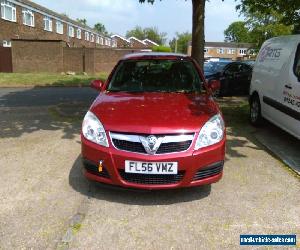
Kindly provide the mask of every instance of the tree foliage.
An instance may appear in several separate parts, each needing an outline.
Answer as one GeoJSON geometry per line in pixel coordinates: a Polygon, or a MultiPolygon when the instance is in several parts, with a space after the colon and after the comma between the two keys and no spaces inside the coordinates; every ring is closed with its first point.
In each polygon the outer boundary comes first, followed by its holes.
{"type": "Polygon", "coordinates": [[[81,19],[77,18],[76,20],[79,24],[80,23],[85,26],[87,25],[87,20],[85,19],[81,19]]]}
{"type": "Polygon", "coordinates": [[[192,34],[189,32],[185,32],[183,33],[176,33],[176,37],[175,37],[169,42],[170,48],[171,46],[172,51],[176,52],[176,41],[177,43],[177,52],[186,54],[187,52],[188,47],[188,43],[192,40],[192,34]]]}
{"type": "MultiPolygon", "coordinates": [[[[204,61],[204,49],[205,35],[204,31],[205,9],[205,4],[206,0],[191,0],[193,9],[192,22],[192,56],[200,65],[200,67],[203,67],[204,61]]],[[[140,3],[143,3],[147,2],[152,4],[156,1],[154,0],[139,0],[140,3]]]]}
{"type": "Polygon", "coordinates": [[[106,29],[105,25],[99,22],[94,25],[94,30],[101,34],[106,35],[108,35],[108,31],[106,29]]]}
{"type": "Polygon", "coordinates": [[[126,36],[128,38],[133,36],[141,40],[148,39],[149,39],[155,42],[160,45],[161,45],[165,44],[166,40],[167,33],[163,32],[159,32],[158,28],[157,27],[153,27],[143,28],[139,26],[136,26],[134,29],[127,31],[126,36]]]}
{"type": "Polygon", "coordinates": [[[246,25],[246,22],[242,21],[238,21],[230,24],[228,28],[224,31],[225,39],[226,43],[227,42],[246,43],[251,42],[251,36],[249,30],[246,25]]]}
{"type": "Polygon", "coordinates": [[[281,23],[288,26],[293,24],[293,33],[300,33],[300,0],[241,0],[239,5],[237,5],[237,9],[241,11],[241,13],[250,13],[255,14],[258,12],[266,16],[273,15],[272,12],[280,13],[280,20],[277,20],[281,23]]]}
{"type": "Polygon", "coordinates": [[[253,12],[246,9],[244,10],[245,22],[235,22],[230,25],[224,32],[225,37],[225,41],[232,42],[246,42],[253,43],[256,49],[259,49],[265,40],[277,36],[293,34],[292,33],[294,25],[286,25],[281,22],[282,18],[282,14],[272,10],[267,14],[262,13],[259,11],[253,12]]]}

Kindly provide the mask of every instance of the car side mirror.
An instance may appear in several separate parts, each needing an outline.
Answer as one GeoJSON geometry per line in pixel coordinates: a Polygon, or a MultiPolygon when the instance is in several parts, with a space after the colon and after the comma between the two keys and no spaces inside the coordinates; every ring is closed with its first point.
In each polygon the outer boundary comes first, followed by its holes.
{"type": "Polygon", "coordinates": [[[90,84],[91,88],[92,88],[98,91],[102,91],[102,89],[104,86],[104,82],[101,80],[94,80],[91,82],[91,86],[90,84]]]}
{"type": "Polygon", "coordinates": [[[221,88],[221,84],[219,80],[210,80],[208,83],[208,88],[213,92],[215,92],[221,88]]]}

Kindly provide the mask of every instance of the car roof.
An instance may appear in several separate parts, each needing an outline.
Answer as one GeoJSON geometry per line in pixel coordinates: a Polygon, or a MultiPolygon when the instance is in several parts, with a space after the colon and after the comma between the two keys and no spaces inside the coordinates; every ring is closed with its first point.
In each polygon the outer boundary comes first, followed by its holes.
{"type": "Polygon", "coordinates": [[[169,58],[179,58],[177,59],[186,58],[191,58],[187,55],[175,53],[156,52],[144,52],[142,53],[134,53],[125,55],[122,59],[124,60],[137,59],[145,59],[162,58],[160,59],[169,58]]]}

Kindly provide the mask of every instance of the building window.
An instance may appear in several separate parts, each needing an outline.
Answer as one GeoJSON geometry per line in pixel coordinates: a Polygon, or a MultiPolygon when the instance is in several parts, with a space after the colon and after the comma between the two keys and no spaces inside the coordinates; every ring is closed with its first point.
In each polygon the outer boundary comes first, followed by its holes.
{"type": "Polygon", "coordinates": [[[111,46],[111,40],[109,38],[105,38],[105,45],[107,46],[111,46]]]}
{"type": "Polygon", "coordinates": [[[88,32],[85,31],[85,40],[88,41],[90,40],[90,36],[88,32]]]}
{"type": "Polygon", "coordinates": [[[224,49],[222,48],[218,48],[217,51],[218,54],[224,54],[224,49]]]}
{"type": "Polygon", "coordinates": [[[56,32],[59,34],[63,34],[64,32],[63,23],[60,21],[56,20],[56,32]]]}
{"type": "Polygon", "coordinates": [[[74,33],[74,27],[72,26],[68,26],[68,33],[69,37],[74,37],[75,36],[74,33]]]}
{"type": "Polygon", "coordinates": [[[100,44],[100,37],[98,36],[96,36],[96,43],[99,44],[100,44]]]}
{"type": "Polygon", "coordinates": [[[52,19],[49,17],[45,16],[44,19],[44,30],[52,32],[52,19]]]}
{"type": "Polygon", "coordinates": [[[230,55],[235,54],[235,49],[228,49],[227,52],[227,54],[232,54],[230,55]]]}
{"type": "Polygon", "coordinates": [[[3,47],[11,47],[11,41],[8,41],[4,40],[3,43],[3,47]]]}
{"type": "Polygon", "coordinates": [[[81,29],[78,28],[77,31],[77,38],[80,39],[82,38],[81,33],[81,29]]]}
{"type": "Polygon", "coordinates": [[[10,2],[3,0],[1,2],[1,18],[6,20],[16,22],[16,8],[14,4],[10,2]]]}
{"type": "Polygon", "coordinates": [[[117,47],[117,42],[114,38],[112,41],[112,47],[117,47]]]}
{"type": "Polygon", "coordinates": [[[33,11],[27,9],[23,9],[22,11],[23,19],[23,24],[29,26],[34,27],[34,15],[33,11]]]}
{"type": "Polygon", "coordinates": [[[208,49],[206,47],[204,50],[204,53],[208,53],[208,49]]]}
{"type": "Polygon", "coordinates": [[[100,37],[100,44],[103,45],[104,45],[104,41],[103,37],[100,37]]]}
{"type": "Polygon", "coordinates": [[[247,49],[240,49],[239,52],[240,55],[246,55],[247,53],[247,49]]]}
{"type": "Polygon", "coordinates": [[[91,42],[94,42],[95,38],[94,40],[94,34],[91,34],[91,42]]]}

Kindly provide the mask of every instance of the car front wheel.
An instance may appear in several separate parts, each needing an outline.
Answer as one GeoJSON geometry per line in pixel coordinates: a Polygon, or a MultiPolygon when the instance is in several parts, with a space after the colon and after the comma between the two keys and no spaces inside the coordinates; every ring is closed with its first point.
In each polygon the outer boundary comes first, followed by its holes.
{"type": "Polygon", "coordinates": [[[252,125],[257,126],[261,125],[262,121],[261,110],[261,106],[260,101],[258,95],[254,95],[251,99],[250,106],[250,121],[252,125]]]}

